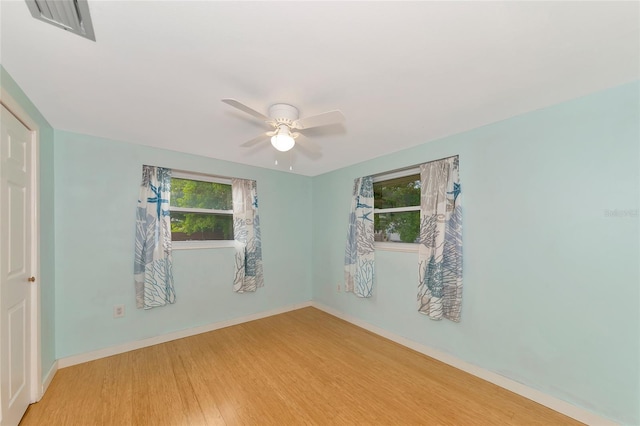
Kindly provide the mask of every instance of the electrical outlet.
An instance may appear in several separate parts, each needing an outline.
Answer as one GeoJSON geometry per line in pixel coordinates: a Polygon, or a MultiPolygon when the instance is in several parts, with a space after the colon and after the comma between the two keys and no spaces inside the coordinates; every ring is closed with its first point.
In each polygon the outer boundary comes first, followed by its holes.
{"type": "Polygon", "coordinates": [[[338,282],[337,285],[337,291],[340,292],[341,290],[341,282],[338,282]]]}
{"type": "Polygon", "coordinates": [[[125,316],[125,306],[123,305],[114,305],[113,310],[113,317],[116,318],[120,318],[125,316]]]}

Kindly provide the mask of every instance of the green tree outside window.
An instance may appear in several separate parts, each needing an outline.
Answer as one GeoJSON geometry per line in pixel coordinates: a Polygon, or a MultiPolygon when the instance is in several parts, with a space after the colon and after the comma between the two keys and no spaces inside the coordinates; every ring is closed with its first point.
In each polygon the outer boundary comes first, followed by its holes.
{"type": "Polygon", "coordinates": [[[212,209],[222,211],[232,211],[232,204],[231,185],[222,183],[202,181],[178,178],[172,178],[170,207],[177,207],[178,211],[171,211],[171,229],[175,240],[233,240],[233,219],[232,214],[221,212],[188,212],[180,211],[179,208],[212,209]]]}

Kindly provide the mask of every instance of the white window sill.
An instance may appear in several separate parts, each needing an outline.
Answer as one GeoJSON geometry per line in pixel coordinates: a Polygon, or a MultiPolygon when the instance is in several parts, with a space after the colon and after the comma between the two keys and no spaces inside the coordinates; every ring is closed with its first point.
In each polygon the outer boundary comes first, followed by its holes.
{"type": "Polygon", "coordinates": [[[180,250],[203,249],[233,248],[235,245],[235,240],[217,240],[215,241],[176,241],[172,242],[172,250],[180,250]]]}
{"type": "Polygon", "coordinates": [[[415,243],[404,243],[382,242],[375,242],[374,244],[375,250],[389,251],[400,252],[408,252],[417,253],[418,251],[419,244],[415,243]]]}

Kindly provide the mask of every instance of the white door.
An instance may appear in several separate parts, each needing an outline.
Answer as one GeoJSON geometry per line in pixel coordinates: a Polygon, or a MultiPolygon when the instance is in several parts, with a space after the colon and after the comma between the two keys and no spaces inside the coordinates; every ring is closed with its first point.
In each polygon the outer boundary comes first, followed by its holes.
{"type": "Polygon", "coordinates": [[[31,161],[32,133],[2,105],[0,125],[1,140],[0,155],[0,344],[0,374],[1,426],[17,425],[30,402],[30,312],[31,258],[31,223],[33,215],[31,193],[31,161]]]}

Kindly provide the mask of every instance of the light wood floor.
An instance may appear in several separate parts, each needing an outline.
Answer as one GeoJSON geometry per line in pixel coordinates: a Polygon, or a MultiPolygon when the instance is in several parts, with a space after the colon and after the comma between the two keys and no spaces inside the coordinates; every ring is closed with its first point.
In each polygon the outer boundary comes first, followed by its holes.
{"type": "Polygon", "coordinates": [[[564,425],[579,424],[571,419],[531,401],[456,369],[368,332],[313,308],[307,308],[59,370],[42,400],[29,408],[21,425],[189,425],[277,425],[330,424],[413,425],[564,425]]]}

